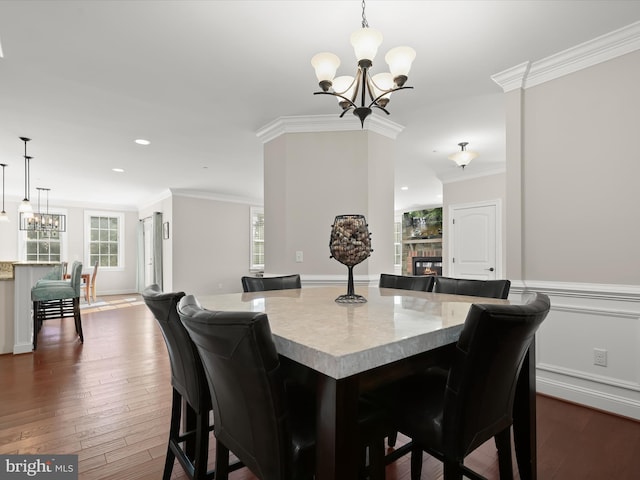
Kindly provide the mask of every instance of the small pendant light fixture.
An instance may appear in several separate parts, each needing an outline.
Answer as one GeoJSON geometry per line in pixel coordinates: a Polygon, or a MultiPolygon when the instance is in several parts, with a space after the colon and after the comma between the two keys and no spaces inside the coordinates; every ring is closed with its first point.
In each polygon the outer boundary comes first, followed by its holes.
{"type": "Polygon", "coordinates": [[[9,218],[6,212],[5,211],[5,167],[8,165],[3,163],[4,164],[0,164],[2,167],[2,210],[0,213],[0,223],[5,223],[9,222],[9,218]]]}
{"type": "Polygon", "coordinates": [[[33,208],[29,200],[30,180],[30,161],[33,157],[27,156],[27,143],[31,139],[24,137],[19,138],[24,142],[25,148],[24,158],[25,160],[25,196],[20,205],[18,210],[21,214],[21,217],[28,217],[33,215],[33,208]]]}
{"type": "Polygon", "coordinates": [[[464,169],[471,161],[479,156],[478,152],[472,151],[468,151],[465,149],[469,142],[462,142],[458,144],[461,148],[461,151],[456,152],[448,156],[448,158],[464,169]]]}
{"type": "Polygon", "coordinates": [[[311,61],[322,91],[313,93],[332,95],[336,97],[342,110],[341,117],[348,111],[352,109],[354,114],[360,118],[362,127],[365,119],[372,113],[373,106],[389,114],[386,108],[392,92],[403,89],[414,88],[405,85],[408,73],[417,53],[413,48],[405,46],[393,48],[386,54],[385,59],[391,71],[370,76],[369,70],[373,65],[374,58],[383,39],[381,32],[369,27],[365,13],[365,1],[362,0],[362,28],[351,35],[351,43],[354,48],[358,63],[356,77],[346,76],[334,77],[341,61],[334,53],[325,52],[316,54],[311,61]]]}

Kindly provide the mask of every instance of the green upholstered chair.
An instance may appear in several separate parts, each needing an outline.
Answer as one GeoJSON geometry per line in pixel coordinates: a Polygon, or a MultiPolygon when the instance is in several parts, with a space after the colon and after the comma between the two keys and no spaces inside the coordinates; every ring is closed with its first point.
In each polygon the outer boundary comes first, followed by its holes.
{"type": "Polygon", "coordinates": [[[32,287],[31,296],[33,303],[33,320],[34,324],[33,339],[33,349],[37,349],[37,336],[44,320],[55,318],[74,317],[76,332],[83,343],[83,335],[79,305],[82,268],[83,264],[77,261],[72,264],[70,280],[54,280],[46,278],[41,279],[32,287]]]}

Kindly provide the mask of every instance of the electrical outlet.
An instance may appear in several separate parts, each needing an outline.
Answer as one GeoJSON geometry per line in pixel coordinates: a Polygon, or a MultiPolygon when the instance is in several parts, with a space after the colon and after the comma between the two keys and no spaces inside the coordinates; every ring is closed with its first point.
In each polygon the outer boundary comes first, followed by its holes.
{"type": "Polygon", "coordinates": [[[295,260],[298,263],[302,263],[303,261],[303,252],[301,251],[296,251],[295,260]]]}
{"type": "Polygon", "coordinates": [[[597,365],[606,367],[607,365],[607,350],[605,349],[598,348],[594,348],[594,365],[597,365]]]}

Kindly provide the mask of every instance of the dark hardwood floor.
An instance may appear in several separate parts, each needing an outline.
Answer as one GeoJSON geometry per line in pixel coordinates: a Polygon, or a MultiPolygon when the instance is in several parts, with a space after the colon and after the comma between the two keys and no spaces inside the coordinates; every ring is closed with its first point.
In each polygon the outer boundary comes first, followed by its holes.
{"type": "MultiPolygon", "coordinates": [[[[170,411],[171,395],[169,366],[165,344],[153,318],[137,295],[105,297],[109,305],[82,310],[85,344],[80,344],[76,339],[72,318],[46,321],[39,336],[38,350],[32,354],[0,355],[0,454],[78,454],[80,479],[159,479],[163,469],[170,411]]],[[[539,479],[579,480],[635,480],[640,478],[640,422],[608,414],[538,395],[538,463],[539,479]]],[[[498,479],[497,458],[493,442],[488,442],[468,458],[467,465],[491,479],[498,479]]],[[[387,468],[387,480],[409,480],[409,460],[406,456],[387,468]]],[[[442,479],[441,463],[425,455],[423,478],[442,479]]],[[[230,475],[235,480],[255,478],[245,468],[230,475]]],[[[180,466],[175,464],[173,479],[186,479],[180,466]]]]}

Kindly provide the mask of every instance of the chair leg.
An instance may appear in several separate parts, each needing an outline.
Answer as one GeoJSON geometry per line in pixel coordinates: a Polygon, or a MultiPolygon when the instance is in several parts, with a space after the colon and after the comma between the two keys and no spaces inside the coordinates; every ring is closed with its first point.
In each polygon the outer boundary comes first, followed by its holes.
{"type": "Polygon", "coordinates": [[[512,460],[511,451],[511,441],[510,428],[507,428],[495,436],[496,445],[498,449],[499,470],[500,480],[512,480],[513,478],[512,460]]]}
{"type": "Polygon", "coordinates": [[[39,329],[39,302],[34,300],[33,305],[33,350],[36,350],[37,346],[37,340],[39,329]]]}
{"type": "Polygon", "coordinates": [[[173,388],[172,404],[170,426],[169,439],[163,475],[163,480],[170,480],[175,459],[175,455],[171,447],[172,442],[177,442],[180,435],[181,409],[182,396],[173,388]]]}
{"type": "Polygon", "coordinates": [[[463,480],[463,472],[460,465],[458,461],[451,460],[445,459],[443,463],[444,469],[444,480],[463,480]]]}
{"type": "Polygon", "coordinates": [[[398,432],[396,431],[387,436],[387,442],[389,447],[395,447],[396,442],[397,440],[397,436],[398,432]]]}
{"type": "Polygon", "coordinates": [[[216,443],[216,461],[215,472],[216,470],[215,479],[218,480],[228,480],[229,474],[229,450],[222,442],[218,441],[216,443]]]}
{"type": "Polygon", "coordinates": [[[411,480],[420,480],[422,470],[423,452],[422,448],[414,443],[414,444],[411,450],[410,469],[411,476],[411,480]]]}
{"type": "Polygon", "coordinates": [[[209,441],[209,413],[207,412],[197,414],[197,419],[195,441],[196,441],[194,463],[195,467],[194,474],[194,480],[205,480],[207,476],[209,441]]]}
{"type": "Polygon", "coordinates": [[[73,312],[75,324],[76,331],[79,336],[81,343],[85,342],[84,341],[82,326],[81,317],[79,296],[75,298],[73,298],[73,312]]]}

